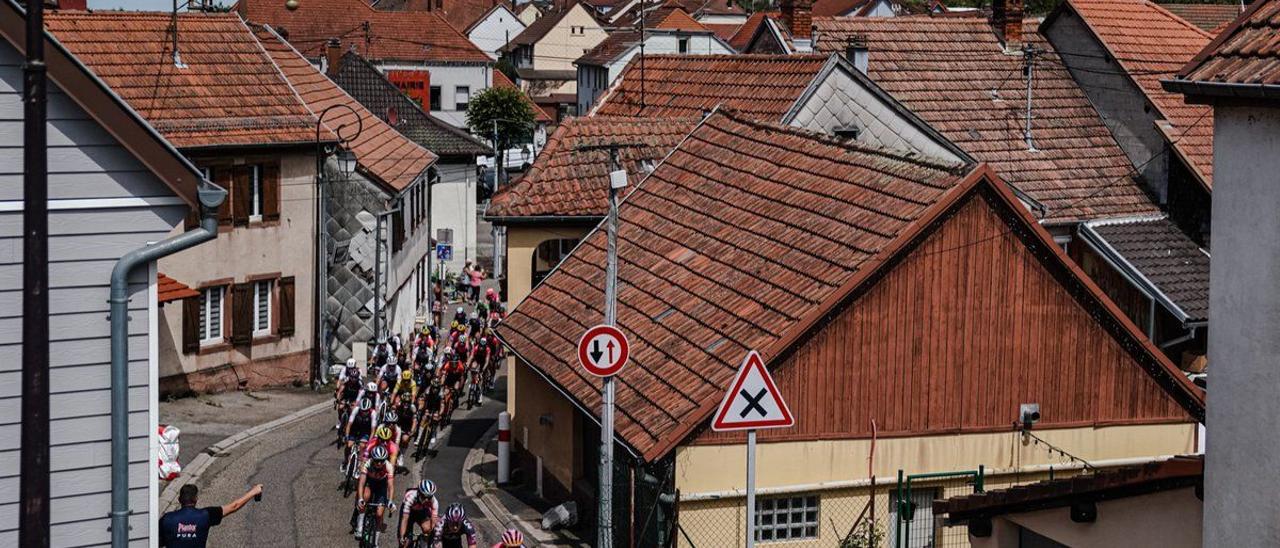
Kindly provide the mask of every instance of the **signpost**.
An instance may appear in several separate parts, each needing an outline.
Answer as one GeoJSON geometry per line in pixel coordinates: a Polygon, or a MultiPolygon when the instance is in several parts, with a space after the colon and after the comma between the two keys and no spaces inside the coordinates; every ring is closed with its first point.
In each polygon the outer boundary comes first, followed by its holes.
{"type": "Polygon", "coordinates": [[[452,261],[452,244],[441,244],[437,243],[435,252],[437,260],[444,261],[452,261]]]}
{"type": "Polygon", "coordinates": [[[794,418],[782,397],[758,353],[753,350],[748,353],[714,416],[711,428],[716,431],[730,431],[747,430],[746,547],[754,547],[755,503],[755,450],[757,429],[790,427],[794,425],[794,418]]]}

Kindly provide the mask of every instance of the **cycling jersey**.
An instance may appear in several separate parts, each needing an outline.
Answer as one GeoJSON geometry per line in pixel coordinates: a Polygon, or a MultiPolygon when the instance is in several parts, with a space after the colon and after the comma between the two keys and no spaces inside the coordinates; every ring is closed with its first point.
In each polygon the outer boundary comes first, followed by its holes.
{"type": "Polygon", "coordinates": [[[411,516],[411,521],[416,523],[423,521],[429,518],[434,518],[438,516],[439,509],[438,500],[433,496],[424,496],[416,489],[409,489],[406,493],[401,506],[401,510],[402,514],[411,516]]]}
{"type": "Polygon", "coordinates": [[[430,414],[434,414],[440,411],[443,400],[442,392],[439,388],[428,391],[424,399],[424,407],[426,412],[430,414]]]}
{"type": "Polygon", "coordinates": [[[461,381],[462,377],[465,372],[465,367],[461,361],[452,361],[444,366],[445,384],[451,386],[456,384],[461,381]]]}
{"type": "Polygon", "coordinates": [[[401,395],[402,397],[407,396],[411,397],[416,396],[418,388],[417,383],[412,378],[406,381],[401,377],[394,385],[393,393],[401,395]]]}
{"type": "Polygon", "coordinates": [[[373,411],[367,411],[351,413],[348,419],[348,424],[350,428],[350,437],[358,439],[368,438],[372,431],[373,423],[373,411]]]}
{"type": "Polygon", "coordinates": [[[370,438],[362,450],[362,458],[367,462],[372,449],[380,445],[386,447],[390,455],[398,455],[398,446],[394,440],[399,436],[393,436],[392,441],[383,442],[379,439],[375,437],[370,438]]]}
{"type": "Polygon", "coordinates": [[[409,403],[401,405],[398,414],[398,428],[403,432],[409,432],[412,428],[414,420],[416,416],[416,406],[410,401],[409,403]]]}
{"type": "Polygon", "coordinates": [[[444,520],[438,520],[435,532],[435,537],[440,540],[444,548],[461,548],[465,546],[473,546],[476,542],[476,535],[475,530],[468,518],[463,518],[461,522],[446,524],[444,520]],[[464,536],[466,540],[465,545],[463,541],[464,536]]]}
{"type": "Polygon", "coordinates": [[[358,369],[344,369],[338,381],[342,387],[341,396],[342,401],[349,402],[356,400],[361,390],[361,378],[358,369]]]}

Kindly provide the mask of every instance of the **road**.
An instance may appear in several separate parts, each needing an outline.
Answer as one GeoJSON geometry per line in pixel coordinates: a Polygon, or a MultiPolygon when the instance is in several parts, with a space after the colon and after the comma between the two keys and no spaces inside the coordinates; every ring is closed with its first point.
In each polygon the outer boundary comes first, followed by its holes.
{"type": "MultiPolygon", "coordinates": [[[[265,485],[262,502],[253,502],[211,531],[210,546],[266,546],[282,548],[355,545],[355,540],[347,532],[353,499],[342,497],[338,467],[342,456],[334,446],[334,415],[326,412],[284,427],[234,450],[231,454],[217,460],[201,477],[200,505],[223,504],[237,497],[256,482],[265,485]]],[[[464,408],[455,412],[453,424],[441,434],[436,455],[412,466],[409,473],[395,478],[400,497],[410,485],[416,485],[424,475],[437,482],[442,507],[453,502],[463,502],[470,519],[480,532],[480,544],[486,546],[498,541],[503,524],[491,523],[464,494],[461,477],[463,464],[471,448],[496,421],[497,414],[505,408],[505,374],[504,370],[496,383],[498,390],[479,407],[469,411],[464,408]]],[[[384,536],[382,546],[394,546],[393,540],[384,536]]]]}

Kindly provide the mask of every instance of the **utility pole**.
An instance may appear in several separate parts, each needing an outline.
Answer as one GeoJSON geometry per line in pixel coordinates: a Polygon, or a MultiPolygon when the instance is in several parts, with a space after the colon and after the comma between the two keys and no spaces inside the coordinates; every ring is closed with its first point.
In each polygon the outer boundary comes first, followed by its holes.
{"type": "MultiPolygon", "coordinates": [[[[20,489],[19,545],[28,548],[46,548],[50,543],[49,479],[50,475],[49,448],[49,343],[47,171],[47,106],[46,67],[44,53],[43,1],[26,0],[26,60],[24,64],[24,157],[23,251],[22,422],[20,437],[20,489]]],[[[127,532],[112,531],[113,538],[127,538],[127,532]]]]}

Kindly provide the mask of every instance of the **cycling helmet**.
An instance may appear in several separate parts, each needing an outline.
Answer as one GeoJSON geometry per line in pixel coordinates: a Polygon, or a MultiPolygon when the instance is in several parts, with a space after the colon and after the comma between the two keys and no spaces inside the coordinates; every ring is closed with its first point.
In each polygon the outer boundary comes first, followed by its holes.
{"type": "Polygon", "coordinates": [[[376,462],[386,461],[389,457],[389,452],[385,446],[378,446],[374,447],[370,453],[370,459],[376,462]]]}
{"type": "Polygon", "coordinates": [[[412,377],[412,371],[410,370],[404,370],[401,374],[401,379],[406,380],[410,380],[412,377]]]}
{"type": "Polygon", "coordinates": [[[444,516],[446,522],[455,523],[461,522],[465,517],[465,510],[461,504],[456,502],[449,505],[445,512],[444,516]]]}
{"type": "Polygon", "coordinates": [[[431,380],[431,387],[434,388],[439,388],[442,384],[441,380],[437,377],[436,377],[431,380]]]}
{"type": "Polygon", "coordinates": [[[431,497],[436,494],[437,488],[434,482],[428,479],[423,479],[418,487],[418,492],[424,496],[431,497]]]}
{"type": "Polygon", "coordinates": [[[491,287],[486,289],[486,295],[489,296],[495,296],[496,292],[494,288],[491,287]]]}
{"type": "Polygon", "coordinates": [[[367,411],[371,410],[373,406],[373,402],[367,398],[365,399],[361,399],[359,403],[359,411],[367,411]]]}
{"type": "Polygon", "coordinates": [[[482,345],[487,345],[488,343],[486,338],[485,337],[481,337],[479,340],[479,344],[482,345]]]}
{"type": "Polygon", "coordinates": [[[521,532],[513,528],[511,529],[507,529],[502,535],[502,546],[508,548],[519,548],[523,546],[524,538],[521,532]]]}
{"type": "Polygon", "coordinates": [[[369,382],[366,386],[366,391],[372,392],[377,391],[377,384],[373,382],[369,382]]]}
{"type": "Polygon", "coordinates": [[[391,365],[397,365],[397,356],[395,355],[391,355],[388,359],[388,364],[391,365]]]}
{"type": "Polygon", "coordinates": [[[444,349],[443,354],[446,356],[452,355],[453,351],[452,347],[446,346],[444,349]]]}
{"type": "Polygon", "coordinates": [[[463,307],[457,307],[456,312],[456,314],[464,314],[464,310],[463,307]]]}
{"type": "Polygon", "coordinates": [[[393,436],[391,429],[385,425],[383,425],[378,427],[375,431],[375,437],[383,441],[389,441],[393,436]]]}
{"type": "Polygon", "coordinates": [[[384,412],[383,419],[383,423],[393,423],[397,422],[399,417],[397,413],[394,409],[389,409],[384,412]]]}
{"type": "Polygon", "coordinates": [[[352,368],[356,368],[357,367],[357,363],[355,359],[353,358],[349,358],[346,362],[346,367],[350,369],[352,368]]]}
{"type": "Polygon", "coordinates": [[[477,312],[472,312],[469,317],[472,320],[477,320],[478,318],[479,317],[477,312]]]}

